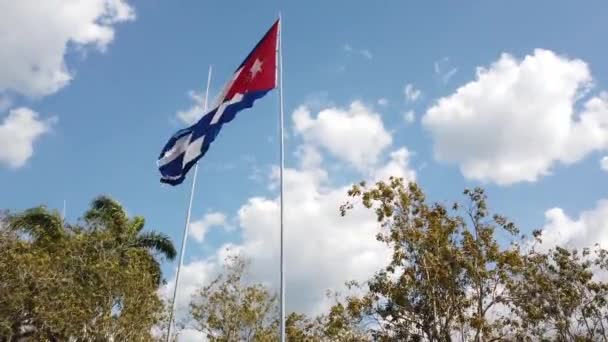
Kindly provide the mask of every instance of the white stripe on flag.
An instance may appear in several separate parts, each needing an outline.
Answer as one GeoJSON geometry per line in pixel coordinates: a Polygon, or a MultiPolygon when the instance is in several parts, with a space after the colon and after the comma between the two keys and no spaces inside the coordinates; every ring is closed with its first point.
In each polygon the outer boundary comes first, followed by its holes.
{"type": "Polygon", "coordinates": [[[237,93],[234,96],[231,100],[222,103],[216,112],[211,122],[211,124],[216,124],[220,119],[227,106],[240,102],[243,98],[242,94],[237,93]]]}
{"type": "Polygon", "coordinates": [[[184,156],[183,163],[182,165],[184,166],[188,163],[196,158],[201,154],[201,150],[205,137],[206,136],[202,136],[191,143],[188,146],[184,156]]]}
{"type": "Polygon", "coordinates": [[[235,81],[238,77],[243,69],[239,68],[235,73],[230,81],[226,84],[217,98],[214,102],[214,104],[212,108],[218,107],[225,98],[225,97],[227,93],[230,89],[235,81]]]}
{"type": "Polygon", "coordinates": [[[162,158],[158,162],[158,166],[163,166],[169,163],[178,157],[187,150],[191,138],[191,134],[187,134],[189,135],[184,136],[177,140],[172,148],[166,152],[162,158]]]}

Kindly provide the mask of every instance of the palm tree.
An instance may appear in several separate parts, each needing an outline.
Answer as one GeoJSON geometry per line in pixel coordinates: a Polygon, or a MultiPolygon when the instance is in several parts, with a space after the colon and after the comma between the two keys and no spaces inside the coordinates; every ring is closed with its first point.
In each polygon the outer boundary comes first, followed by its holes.
{"type": "Polygon", "coordinates": [[[44,245],[51,247],[58,241],[67,237],[68,233],[66,230],[61,217],[56,211],[51,211],[42,206],[29,209],[18,215],[9,216],[7,220],[9,229],[20,232],[26,233],[31,238],[33,243],[40,245],[44,245]]]}
{"type": "Polygon", "coordinates": [[[61,216],[55,211],[50,211],[45,207],[41,206],[25,210],[21,214],[7,215],[0,223],[0,227],[6,239],[0,243],[0,253],[7,251],[5,264],[2,273],[9,280],[3,285],[5,293],[0,293],[0,307],[5,311],[0,313],[6,322],[10,321],[10,329],[3,332],[9,336],[0,336],[0,341],[20,341],[38,333],[47,334],[50,340],[54,339],[54,334],[42,327],[35,314],[36,308],[32,297],[38,294],[38,284],[46,285],[48,278],[43,281],[33,280],[30,274],[35,274],[44,268],[36,268],[44,262],[39,259],[40,254],[32,253],[32,251],[42,251],[46,255],[54,255],[61,251],[70,234],[64,227],[61,216]],[[22,265],[18,259],[12,258],[10,253],[19,253],[18,255],[27,255],[22,265]],[[10,272],[10,267],[19,267],[12,264],[16,262],[24,268],[18,268],[19,276],[10,272]]]}
{"type": "Polygon", "coordinates": [[[162,281],[160,263],[162,257],[171,260],[176,256],[175,247],[166,235],[152,231],[144,232],[145,220],[141,217],[130,218],[120,204],[107,196],[102,196],[93,200],[82,221],[72,225],[67,224],[57,212],[44,207],[31,208],[15,215],[0,216],[0,257],[0,279],[10,279],[11,283],[0,283],[0,342],[4,333],[14,337],[29,334],[37,340],[67,340],[64,336],[88,336],[93,332],[118,334],[122,324],[142,323],[135,326],[147,331],[150,318],[157,308],[157,289],[162,281]],[[21,267],[9,272],[16,259],[21,267]],[[6,293],[18,293],[11,297],[6,293]],[[122,315],[114,316],[119,310],[122,315]],[[10,303],[5,301],[14,297],[10,303]],[[57,307],[64,308],[56,312],[57,307]],[[74,319],[65,319],[72,315],[74,319]]]}
{"type": "Polygon", "coordinates": [[[159,285],[161,281],[161,270],[158,258],[164,258],[168,260],[173,260],[177,253],[173,243],[167,235],[155,231],[143,232],[146,220],[140,216],[136,216],[130,219],[122,206],[116,201],[107,196],[99,196],[92,201],[90,209],[84,215],[86,227],[73,226],[67,225],[57,211],[51,211],[44,207],[38,207],[29,209],[22,213],[11,217],[9,221],[9,229],[26,233],[34,243],[51,248],[60,240],[69,237],[71,233],[81,233],[84,229],[94,233],[98,232],[111,233],[114,242],[106,247],[122,252],[124,262],[128,262],[127,255],[129,251],[145,250],[149,253],[153,266],[152,270],[159,285]]]}
{"type": "Polygon", "coordinates": [[[173,260],[177,254],[176,250],[171,240],[167,235],[155,231],[142,232],[145,225],[145,219],[140,216],[136,216],[130,219],[122,206],[116,201],[107,196],[99,196],[92,201],[91,207],[85,214],[84,218],[90,229],[94,231],[99,231],[110,232],[114,238],[115,244],[113,247],[120,249],[125,257],[125,262],[129,259],[125,256],[129,251],[144,250],[149,252],[154,266],[152,271],[157,279],[157,284],[161,283],[161,273],[160,264],[157,257],[173,260]]]}

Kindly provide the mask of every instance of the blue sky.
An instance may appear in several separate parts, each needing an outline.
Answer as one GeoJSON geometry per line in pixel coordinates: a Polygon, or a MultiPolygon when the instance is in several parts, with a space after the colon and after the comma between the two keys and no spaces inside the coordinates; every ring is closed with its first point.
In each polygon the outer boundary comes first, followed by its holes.
{"type": "MultiPolygon", "coordinates": [[[[0,17],[9,16],[20,25],[10,26],[11,20],[0,20],[0,51],[0,103],[0,140],[6,153],[0,153],[0,208],[19,210],[41,204],[60,209],[66,199],[68,219],[77,220],[94,196],[107,193],[123,203],[131,214],[145,215],[148,227],[168,234],[180,244],[191,176],[181,187],[161,186],[155,161],[168,136],[184,125],[175,115],[195,105],[188,92],[202,93],[209,65],[213,65],[212,96],[216,93],[281,11],[283,15],[285,109],[287,167],[304,176],[327,174],[313,181],[321,196],[312,196],[312,202],[357,181],[367,178],[392,161],[390,153],[405,147],[408,153],[399,170],[414,177],[434,201],[457,201],[464,186],[482,185],[488,190],[492,208],[511,217],[525,232],[537,228],[553,229],[558,242],[571,242],[558,231],[574,224],[586,238],[575,243],[602,242],[608,229],[601,200],[608,197],[600,159],[607,154],[608,113],[605,109],[608,68],[603,40],[608,3],[600,1],[585,2],[514,1],[426,2],[384,1],[381,5],[369,2],[243,2],[94,0],[90,9],[72,2],[50,1],[48,17],[32,1],[0,5],[0,17]],[[45,127],[20,136],[20,125],[5,125],[10,114],[25,108],[38,114],[34,121],[45,127]],[[351,134],[342,145],[327,137],[341,121],[347,129],[354,117],[372,120],[378,130],[345,129],[351,134]],[[389,135],[391,143],[362,155],[369,163],[359,164],[343,157],[389,135]],[[320,155],[322,160],[305,167],[300,152],[306,149],[320,155]],[[55,6],[87,12],[78,19],[63,18],[55,6]],[[308,112],[307,121],[297,128],[292,115],[297,108],[308,112]],[[45,77],[44,73],[69,75],[70,82],[45,77]],[[585,104],[594,99],[598,109],[585,111],[585,104]],[[413,123],[403,119],[408,110],[416,113],[413,123]],[[317,115],[321,111],[334,120],[322,121],[317,115]],[[485,67],[487,78],[481,79],[476,70],[485,67]],[[562,208],[552,216],[544,217],[550,208],[562,208]],[[574,126],[587,114],[586,125],[574,126]],[[363,108],[348,110],[354,101],[363,108]],[[94,25],[112,33],[90,30],[94,25]],[[410,84],[409,100],[404,90],[410,84]],[[578,102],[568,98],[582,95],[578,102]]],[[[278,92],[273,91],[224,128],[200,164],[192,219],[207,224],[217,222],[201,242],[189,239],[186,261],[198,272],[193,261],[206,262],[207,270],[216,270],[219,250],[229,242],[246,250],[256,228],[265,219],[246,221],[245,215],[256,211],[250,199],[256,197],[275,204],[276,190],[267,176],[278,160],[277,129],[278,92]],[[224,219],[202,220],[209,212],[224,215],[224,219]]],[[[332,220],[319,223],[318,240],[335,228],[322,225],[332,220]]],[[[320,275],[314,272],[296,275],[313,282],[320,275]]],[[[264,252],[252,255],[265,268],[264,252]]],[[[163,265],[169,279],[175,264],[163,265]]],[[[321,258],[323,250],[304,257],[321,258]]],[[[286,197],[288,206],[301,204],[286,197]]],[[[307,189],[294,189],[294,198],[307,189]]],[[[313,213],[309,224],[317,225],[313,213]]],[[[359,245],[355,254],[367,248],[359,245]]]]}

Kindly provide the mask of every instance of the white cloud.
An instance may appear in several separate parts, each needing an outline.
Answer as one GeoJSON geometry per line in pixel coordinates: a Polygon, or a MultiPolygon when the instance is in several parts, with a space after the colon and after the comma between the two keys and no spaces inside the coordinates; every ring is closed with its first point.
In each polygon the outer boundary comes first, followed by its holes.
{"type": "MultiPolygon", "coordinates": [[[[286,274],[287,278],[288,309],[311,313],[324,309],[324,294],[327,289],[341,288],[348,279],[365,280],[388,261],[389,250],[373,238],[379,227],[372,212],[359,210],[343,218],[339,214],[338,208],[346,198],[347,187],[330,188],[324,180],[312,172],[288,169],[285,175],[286,184],[285,193],[286,274]]],[[[252,273],[256,280],[268,283],[276,289],[278,272],[279,246],[279,205],[277,199],[256,197],[251,199],[239,209],[238,216],[243,232],[243,253],[254,259],[252,273]]]]}
{"type": "Polygon", "coordinates": [[[189,231],[189,235],[193,238],[198,242],[203,242],[206,235],[210,228],[215,227],[227,227],[227,221],[226,217],[223,213],[219,212],[213,212],[207,214],[201,219],[190,223],[189,231]]]}
{"type": "Polygon", "coordinates": [[[448,57],[445,57],[440,60],[434,62],[434,70],[435,74],[440,74],[441,72],[441,64],[444,64],[448,62],[448,57]]]}
{"type": "Polygon", "coordinates": [[[453,76],[457,73],[458,69],[454,67],[450,67],[449,58],[445,57],[439,60],[434,63],[434,71],[436,76],[440,79],[443,84],[447,84],[453,76]]]}
{"type": "MultiPolygon", "coordinates": [[[[285,219],[286,281],[287,309],[314,314],[326,309],[328,304],[325,298],[325,291],[329,289],[341,289],[347,280],[366,280],[389,260],[390,249],[374,239],[379,227],[373,212],[359,208],[345,217],[340,216],[339,207],[346,199],[347,186],[330,187],[326,171],[318,169],[303,170],[287,168],[285,172],[285,219]]],[[[240,253],[252,261],[249,280],[263,283],[277,291],[278,287],[279,253],[279,198],[254,197],[247,200],[236,213],[243,243],[231,247],[232,251],[240,253]]],[[[183,320],[187,311],[187,303],[197,288],[207,283],[214,278],[228,254],[224,246],[208,259],[185,264],[182,270],[177,303],[179,317],[183,320]]],[[[397,176],[401,174],[415,176],[412,171],[399,168],[407,166],[407,155],[401,150],[393,154],[391,161],[382,169],[375,173],[379,176],[392,169],[397,176]]],[[[160,292],[166,298],[171,298],[174,284],[174,278],[160,292]]],[[[271,182],[277,183],[277,172],[276,167],[271,182]]]]}
{"type": "Polygon", "coordinates": [[[183,330],[179,332],[178,341],[179,342],[207,342],[208,340],[205,334],[196,330],[192,329],[183,329],[183,330]]]}
{"type": "Polygon", "coordinates": [[[35,112],[28,108],[20,107],[10,111],[0,125],[0,163],[12,168],[17,168],[22,167],[33,154],[33,147],[36,141],[42,136],[49,131],[56,118],[52,118],[44,120],[39,119],[38,113],[35,112]]]}
{"type": "MultiPolygon", "coordinates": [[[[171,333],[174,338],[176,337],[176,342],[207,342],[209,341],[205,333],[199,331],[192,328],[186,328],[182,329],[178,326],[174,326],[171,333]]],[[[165,341],[160,339],[167,333],[167,328],[163,326],[162,331],[160,326],[154,326],[152,329],[152,335],[155,339],[155,341],[165,341]]]]}
{"type": "Polygon", "coordinates": [[[603,248],[608,248],[608,199],[603,199],[598,201],[595,208],[581,212],[578,218],[571,218],[560,208],[553,208],[545,212],[545,217],[546,223],[542,230],[542,247],[550,248],[556,245],[566,246],[579,249],[588,247],[592,247],[597,243],[603,248]]]}
{"type": "Polygon", "coordinates": [[[410,110],[405,113],[404,114],[404,121],[407,123],[413,123],[415,120],[415,112],[412,110],[410,110]]]}
{"type": "Polygon", "coordinates": [[[191,125],[198,121],[205,113],[204,107],[205,97],[204,93],[198,93],[194,91],[190,91],[188,95],[194,103],[189,109],[177,112],[176,117],[183,123],[187,125],[191,125]]]}
{"type": "Polygon", "coordinates": [[[255,182],[259,183],[263,181],[263,175],[265,174],[264,170],[257,165],[255,164],[254,163],[251,167],[251,172],[247,178],[255,182]]]}
{"type": "Polygon", "coordinates": [[[422,94],[420,90],[416,89],[412,84],[406,84],[405,88],[404,89],[404,94],[407,102],[414,102],[418,100],[421,95],[422,94]]]}
{"type": "Polygon", "coordinates": [[[411,169],[409,164],[411,155],[411,152],[407,148],[403,147],[395,151],[391,152],[389,162],[375,171],[375,180],[388,180],[390,176],[401,177],[408,181],[415,181],[416,175],[415,171],[411,169]]]}
{"type": "Polygon", "coordinates": [[[370,51],[366,49],[362,49],[360,52],[365,58],[369,60],[373,59],[373,55],[370,51]]]}
{"type": "Polygon", "coordinates": [[[303,103],[306,107],[312,110],[319,110],[323,108],[330,107],[335,105],[329,97],[329,93],[326,91],[320,91],[318,92],[314,92],[306,96],[305,97],[303,103]]]}
{"type": "Polygon", "coordinates": [[[65,57],[69,45],[82,51],[91,46],[102,52],[114,38],[114,24],[135,19],[134,10],[123,0],[90,0],[86,1],[76,0],[18,0],[18,1],[0,1],[0,61],[0,93],[10,90],[24,95],[34,97],[52,94],[68,84],[74,76],[66,64],[65,57]]]}
{"type": "Polygon", "coordinates": [[[371,51],[367,49],[357,49],[353,48],[349,43],[343,45],[343,50],[349,55],[353,55],[351,54],[356,53],[360,55],[366,59],[371,60],[373,59],[373,55],[371,51]]]}
{"type": "Polygon", "coordinates": [[[608,156],[603,156],[600,161],[600,165],[601,169],[608,172],[608,156]]]}
{"type": "Polygon", "coordinates": [[[384,107],[388,106],[389,102],[388,99],[384,98],[379,98],[377,102],[380,106],[384,107]]]}
{"type": "MultiPolygon", "coordinates": [[[[323,147],[332,154],[349,153],[344,147],[336,148],[318,138],[317,131],[325,132],[337,126],[358,132],[359,124],[368,129],[361,134],[357,133],[353,136],[360,139],[380,130],[387,135],[390,143],[390,135],[384,131],[381,119],[360,104],[355,102],[349,109],[326,108],[320,111],[314,119],[306,107],[299,107],[293,114],[295,130],[304,137],[302,144],[296,147],[297,168],[284,169],[285,193],[285,245],[287,310],[315,314],[327,309],[329,303],[325,297],[326,289],[344,289],[344,282],[350,280],[364,281],[389,261],[391,250],[374,238],[380,227],[373,212],[359,207],[345,217],[340,217],[339,208],[346,199],[349,186],[334,183],[324,165],[323,154],[318,147],[323,147]]],[[[240,235],[238,244],[230,247],[251,260],[250,280],[268,285],[276,291],[278,287],[279,263],[279,201],[278,197],[256,196],[246,200],[235,213],[240,235]]],[[[182,283],[186,290],[180,290],[178,305],[184,310],[189,295],[193,293],[195,287],[200,286],[214,277],[227,253],[222,246],[216,254],[205,260],[188,264],[183,273],[185,277],[182,283]]],[[[404,146],[385,156],[382,150],[373,153],[365,152],[375,157],[388,157],[386,163],[374,166],[353,182],[363,179],[370,181],[387,178],[392,175],[404,177],[409,180],[415,179],[416,175],[409,165],[410,153],[404,146]]],[[[274,166],[270,180],[271,189],[276,190],[278,179],[278,169],[274,166]]],[[[339,131],[337,135],[359,145],[357,139],[341,136],[339,131]]],[[[169,294],[174,283],[170,282],[163,292],[169,294]]],[[[378,139],[372,139],[365,142],[365,147],[378,139]]],[[[345,158],[346,163],[358,158],[345,158]]]]}
{"type": "Polygon", "coordinates": [[[441,161],[457,163],[466,178],[506,185],[522,181],[535,182],[539,177],[549,174],[553,166],[558,162],[569,164],[580,160],[592,151],[605,149],[608,144],[608,93],[588,99],[579,111],[576,105],[582,93],[589,91],[592,80],[588,66],[582,60],[568,59],[547,50],[538,49],[520,61],[505,53],[488,68],[478,68],[476,80],[462,86],[452,95],[442,98],[428,110],[422,119],[423,124],[433,135],[435,158],[441,161]]]}
{"type": "Polygon", "coordinates": [[[444,84],[447,84],[452,77],[458,72],[458,69],[456,68],[451,68],[451,69],[441,76],[441,78],[444,84]]]}
{"type": "Polygon", "coordinates": [[[300,145],[296,151],[296,155],[300,162],[300,167],[307,170],[319,168],[322,162],[322,155],[315,146],[311,145],[300,145]]]}
{"type": "MultiPolygon", "coordinates": [[[[188,322],[189,303],[192,297],[199,288],[210,283],[219,272],[224,259],[218,259],[222,251],[217,251],[216,255],[214,255],[204,260],[198,260],[186,263],[185,262],[180,271],[180,281],[175,303],[175,321],[187,324],[188,322]]],[[[163,286],[159,289],[159,293],[162,299],[171,300],[173,297],[173,293],[175,285],[175,275],[163,286]]]]}
{"type": "Polygon", "coordinates": [[[295,132],[303,137],[308,144],[323,147],[337,158],[347,162],[361,170],[368,168],[376,164],[379,156],[392,143],[392,137],[386,130],[379,114],[356,100],[347,108],[330,107],[322,110],[313,118],[309,109],[304,106],[298,107],[294,113],[293,117],[295,132]]]}

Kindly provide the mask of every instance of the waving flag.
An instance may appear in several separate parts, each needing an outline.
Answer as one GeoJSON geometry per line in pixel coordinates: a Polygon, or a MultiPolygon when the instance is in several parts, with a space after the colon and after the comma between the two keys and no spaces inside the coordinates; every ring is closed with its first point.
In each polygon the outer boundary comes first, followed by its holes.
{"type": "Polygon", "coordinates": [[[223,124],[230,122],[241,110],[252,107],[255,100],[261,98],[268,92],[276,87],[277,81],[277,46],[280,20],[277,20],[237,69],[231,79],[224,88],[214,108],[208,112],[194,125],[178,131],[171,137],[162,150],[157,162],[161,175],[161,182],[173,185],[181,184],[189,170],[207,151],[210,145],[216,138],[223,124]]]}

